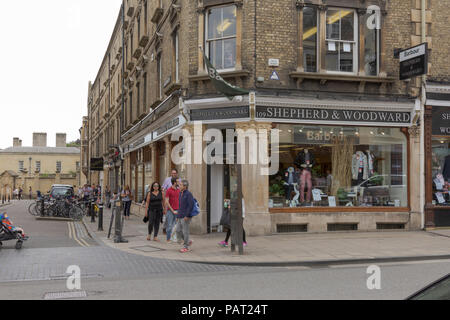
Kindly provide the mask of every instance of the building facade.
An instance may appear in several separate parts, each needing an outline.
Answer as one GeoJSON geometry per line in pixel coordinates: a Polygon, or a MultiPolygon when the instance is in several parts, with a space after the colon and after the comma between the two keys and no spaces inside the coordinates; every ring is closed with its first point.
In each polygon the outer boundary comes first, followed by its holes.
{"type": "Polygon", "coordinates": [[[18,138],[13,138],[13,146],[0,151],[0,183],[2,198],[9,196],[10,192],[17,188],[22,188],[24,197],[28,197],[30,186],[34,198],[38,190],[44,193],[48,192],[53,184],[65,184],[75,186],[79,186],[80,168],[80,149],[66,146],[66,134],[56,134],[56,147],[47,147],[47,133],[33,133],[33,145],[30,147],[22,146],[22,141],[18,138]]]}
{"type": "Polygon", "coordinates": [[[265,166],[259,162],[243,164],[243,193],[245,201],[245,228],[250,235],[268,234],[279,232],[398,229],[417,230],[425,226],[425,177],[424,157],[425,133],[420,126],[427,78],[423,76],[400,82],[398,51],[428,42],[429,76],[436,80],[449,74],[444,58],[448,53],[448,26],[432,19],[449,11],[436,1],[406,0],[379,1],[338,0],[194,0],[128,1],[120,14],[97,78],[89,87],[88,116],[88,158],[104,157],[104,172],[87,172],[90,182],[118,187],[121,176],[134,193],[134,212],[141,213],[145,187],[155,181],[162,182],[174,167],[191,183],[190,188],[199,201],[202,213],[192,222],[193,232],[202,234],[216,230],[226,201],[233,197],[236,180],[236,164],[227,157],[235,147],[235,137],[226,140],[228,149],[214,153],[215,163],[197,162],[212,141],[207,131],[226,137],[228,132],[255,133],[272,139],[278,131],[278,143],[261,143],[249,140],[245,148],[246,153],[266,154],[280,160],[275,172],[263,174],[265,166]],[[249,90],[251,94],[229,99],[218,93],[211,81],[204,62],[204,52],[223,78],[231,84],[249,90]],[[178,162],[174,156],[187,150],[189,144],[195,147],[188,155],[190,161],[178,162]],[[124,156],[123,171],[121,165],[119,148],[124,156]]]}

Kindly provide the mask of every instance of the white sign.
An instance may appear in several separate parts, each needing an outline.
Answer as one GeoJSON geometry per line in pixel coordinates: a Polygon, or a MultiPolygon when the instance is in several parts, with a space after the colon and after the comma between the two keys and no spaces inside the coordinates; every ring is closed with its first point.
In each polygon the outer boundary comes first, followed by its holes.
{"type": "Polygon", "coordinates": [[[438,199],[439,204],[445,203],[446,202],[444,198],[442,193],[438,192],[437,194],[436,192],[437,201],[438,199]]]}
{"type": "Polygon", "coordinates": [[[333,196],[329,196],[328,198],[329,206],[332,207],[336,207],[336,198],[333,196]]]}
{"type": "Polygon", "coordinates": [[[404,51],[400,52],[400,62],[401,62],[412,59],[416,57],[421,56],[426,54],[426,44],[421,44],[421,45],[414,47],[404,51]]]}
{"type": "Polygon", "coordinates": [[[269,59],[269,66],[274,67],[279,67],[279,59],[269,59]]]}
{"type": "Polygon", "coordinates": [[[280,79],[276,71],[273,71],[272,76],[271,74],[270,80],[272,80],[279,81],[280,79]]]}
{"type": "Polygon", "coordinates": [[[312,192],[314,202],[315,201],[319,201],[323,200],[321,198],[321,190],[317,189],[313,189],[312,192]]]}

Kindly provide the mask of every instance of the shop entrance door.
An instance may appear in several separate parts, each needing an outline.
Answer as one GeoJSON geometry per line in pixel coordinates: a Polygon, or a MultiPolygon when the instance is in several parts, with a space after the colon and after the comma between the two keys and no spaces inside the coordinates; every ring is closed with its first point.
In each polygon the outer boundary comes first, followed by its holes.
{"type": "Polygon", "coordinates": [[[225,205],[226,200],[228,205],[232,194],[232,189],[236,187],[237,180],[236,167],[235,165],[222,165],[214,164],[208,166],[208,191],[207,198],[208,206],[207,210],[208,222],[208,233],[223,231],[220,227],[220,221],[225,205]]]}

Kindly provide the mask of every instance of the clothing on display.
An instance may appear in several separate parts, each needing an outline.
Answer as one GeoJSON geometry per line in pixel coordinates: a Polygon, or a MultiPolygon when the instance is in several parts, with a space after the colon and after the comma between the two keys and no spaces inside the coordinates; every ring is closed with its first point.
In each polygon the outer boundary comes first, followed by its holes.
{"type": "Polygon", "coordinates": [[[299,183],[299,176],[297,172],[295,171],[294,167],[289,167],[285,172],[285,184],[284,182],[285,196],[286,200],[291,200],[291,197],[292,193],[295,189],[294,190],[294,185],[299,183]]]}
{"type": "Polygon", "coordinates": [[[443,176],[446,181],[450,181],[450,155],[448,155],[445,159],[443,170],[443,176]]]}
{"type": "Polygon", "coordinates": [[[352,179],[358,182],[356,183],[358,184],[369,178],[369,170],[368,159],[366,155],[362,152],[357,150],[356,154],[353,155],[352,160],[352,179]]]}
{"type": "Polygon", "coordinates": [[[311,170],[315,163],[314,156],[308,149],[304,149],[303,151],[299,152],[294,163],[297,167],[301,169],[305,169],[309,171],[311,171],[311,170]]]}
{"type": "Polygon", "coordinates": [[[371,152],[370,150],[367,150],[366,153],[368,161],[368,173],[369,177],[373,176],[374,174],[374,163],[375,157],[371,152]]]}

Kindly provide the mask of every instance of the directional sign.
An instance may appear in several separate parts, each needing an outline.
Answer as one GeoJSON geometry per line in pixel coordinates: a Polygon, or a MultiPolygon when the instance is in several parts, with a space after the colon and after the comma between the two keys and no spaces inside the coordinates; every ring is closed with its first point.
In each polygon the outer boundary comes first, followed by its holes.
{"type": "Polygon", "coordinates": [[[426,43],[421,44],[421,45],[404,50],[400,52],[400,80],[410,79],[411,78],[422,75],[427,74],[428,70],[428,44],[426,43]]]}

